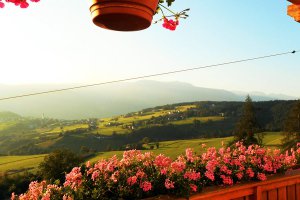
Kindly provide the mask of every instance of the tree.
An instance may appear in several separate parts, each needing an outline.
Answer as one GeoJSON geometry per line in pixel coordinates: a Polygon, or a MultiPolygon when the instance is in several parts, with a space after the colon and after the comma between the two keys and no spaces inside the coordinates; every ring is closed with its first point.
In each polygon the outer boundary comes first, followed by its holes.
{"type": "Polygon", "coordinates": [[[259,140],[255,137],[255,134],[259,132],[260,128],[255,115],[255,109],[252,100],[248,94],[247,96],[244,105],[243,113],[240,119],[236,125],[235,131],[234,133],[235,141],[243,141],[246,146],[253,144],[257,144],[262,141],[262,139],[260,135],[259,140]]]}
{"type": "Polygon", "coordinates": [[[86,154],[90,152],[91,151],[90,148],[89,148],[85,146],[81,146],[80,151],[81,153],[86,154]]]}
{"type": "Polygon", "coordinates": [[[195,128],[199,128],[201,124],[201,121],[196,119],[194,119],[193,122],[193,124],[195,128]]]}
{"type": "Polygon", "coordinates": [[[43,162],[40,163],[39,168],[39,172],[41,176],[45,179],[51,181],[49,182],[53,182],[56,180],[60,180],[61,183],[63,183],[65,179],[65,173],[66,173],[70,172],[73,167],[78,166],[81,162],[81,160],[79,156],[68,150],[64,149],[59,149],[61,150],[56,150],[45,157],[43,162]]]}
{"type": "Polygon", "coordinates": [[[159,142],[157,142],[159,141],[155,142],[156,149],[159,149],[159,142]]]}
{"type": "Polygon", "coordinates": [[[142,144],[146,144],[146,145],[151,142],[151,139],[147,137],[145,137],[140,141],[142,144]]]}
{"type": "Polygon", "coordinates": [[[282,141],[284,150],[285,149],[288,149],[292,147],[296,146],[297,143],[300,142],[300,100],[298,100],[293,106],[290,110],[288,116],[285,121],[284,126],[284,137],[282,141]]]}

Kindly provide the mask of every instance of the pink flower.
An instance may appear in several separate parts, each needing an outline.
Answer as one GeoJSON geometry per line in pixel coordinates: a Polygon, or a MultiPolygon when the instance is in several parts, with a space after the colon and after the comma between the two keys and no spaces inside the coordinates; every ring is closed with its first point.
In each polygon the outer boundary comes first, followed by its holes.
{"type": "Polygon", "coordinates": [[[27,8],[29,5],[26,1],[22,1],[20,4],[20,7],[23,8],[27,8]]]}
{"type": "Polygon", "coordinates": [[[267,178],[265,174],[263,173],[258,173],[257,176],[258,179],[262,181],[268,180],[267,179],[267,178]]]}
{"type": "Polygon", "coordinates": [[[73,198],[67,195],[64,195],[63,198],[63,200],[73,200],[73,198]]]}
{"type": "Polygon", "coordinates": [[[141,183],[140,188],[142,188],[144,192],[150,191],[152,188],[151,182],[145,181],[141,183]]]}
{"type": "Polygon", "coordinates": [[[160,172],[162,175],[166,175],[167,173],[167,169],[165,168],[163,169],[161,169],[160,172]]]}
{"type": "Polygon", "coordinates": [[[220,176],[223,180],[223,184],[226,185],[232,185],[233,183],[233,181],[231,177],[229,176],[222,175],[220,176]]]}
{"type": "Polygon", "coordinates": [[[118,182],[119,172],[120,171],[116,171],[111,175],[111,179],[114,183],[118,182]]]}
{"type": "Polygon", "coordinates": [[[242,172],[238,172],[236,175],[239,180],[241,180],[243,177],[243,173],[242,172]]]}
{"type": "Polygon", "coordinates": [[[92,174],[92,177],[91,177],[94,182],[97,178],[98,178],[100,174],[98,170],[96,172],[95,170],[92,174]]]}
{"type": "Polygon", "coordinates": [[[252,169],[253,168],[249,168],[246,170],[246,174],[251,178],[255,177],[254,176],[254,173],[252,169]]]}
{"type": "Polygon", "coordinates": [[[274,171],[273,170],[272,162],[270,161],[268,161],[263,167],[264,170],[270,172],[274,171]]]}
{"type": "MultiPolygon", "coordinates": [[[[6,0],[6,2],[12,3],[16,5],[16,6],[20,6],[20,8],[27,8],[29,5],[27,1],[28,0],[6,0]]],[[[4,6],[4,4],[1,0],[0,2],[0,8],[3,8],[4,6]]],[[[29,0],[32,2],[39,2],[39,0],[29,0]]]]}
{"type": "Polygon", "coordinates": [[[156,157],[154,161],[154,165],[157,167],[164,168],[169,167],[172,162],[172,159],[161,154],[157,156],[156,157]]]}
{"type": "Polygon", "coordinates": [[[137,181],[137,177],[135,176],[131,176],[133,177],[129,177],[127,180],[127,184],[131,186],[135,184],[137,181]]]}
{"type": "Polygon", "coordinates": [[[69,186],[76,191],[78,187],[82,184],[82,177],[81,168],[79,167],[74,167],[70,173],[66,175],[66,180],[64,184],[64,186],[69,186]]]}
{"type": "Polygon", "coordinates": [[[169,180],[170,179],[166,179],[165,182],[165,187],[168,189],[173,189],[174,187],[174,182],[169,180]]]}
{"type": "Polygon", "coordinates": [[[138,170],[138,173],[137,171],[136,175],[138,178],[143,178],[147,176],[146,173],[140,170],[138,170]]]}
{"type": "Polygon", "coordinates": [[[193,184],[190,184],[190,187],[193,192],[197,192],[197,186],[193,184]]]}
{"type": "Polygon", "coordinates": [[[50,193],[46,193],[41,199],[42,200],[50,200],[50,193]]]}
{"type": "Polygon", "coordinates": [[[215,179],[214,173],[210,171],[206,171],[205,174],[206,177],[212,181],[216,180],[215,179]]]}
{"type": "Polygon", "coordinates": [[[175,21],[171,19],[172,20],[170,20],[165,17],[164,20],[164,22],[162,26],[167,29],[171,30],[172,31],[176,30],[176,28],[179,24],[179,22],[177,18],[175,21]]]}
{"type": "Polygon", "coordinates": [[[172,163],[171,162],[171,167],[173,171],[174,172],[178,172],[179,173],[183,171],[185,169],[186,165],[184,162],[180,161],[176,161],[172,163]]]}
{"type": "Polygon", "coordinates": [[[186,156],[188,161],[192,162],[196,159],[194,159],[193,150],[191,148],[187,148],[186,151],[186,156]]]}
{"type": "Polygon", "coordinates": [[[184,174],[184,178],[187,179],[196,181],[196,180],[200,179],[200,172],[198,172],[198,173],[193,170],[189,172],[187,172],[184,174]]]}
{"type": "Polygon", "coordinates": [[[90,168],[91,164],[90,166],[90,161],[87,161],[86,163],[86,167],[89,168],[90,168]]]}
{"type": "Polygon", "coordinates": [[[16,198],[16,196],[14,192],[11,194],[11,200],[15,200],[16,198]]]}

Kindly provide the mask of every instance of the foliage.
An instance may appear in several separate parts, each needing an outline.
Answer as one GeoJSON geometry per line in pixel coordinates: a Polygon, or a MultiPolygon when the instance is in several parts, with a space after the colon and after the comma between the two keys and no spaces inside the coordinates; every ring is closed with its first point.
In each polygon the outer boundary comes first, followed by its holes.
{"type": "Polygon", "coordinates": [[[298,100],[291,109],[287,118],[284,124],[284,130],[283,147],[286,149],[288,149],[295,146],[296,144],[300,142],[300,100],[298,100]]]}
{"type": "Polygon", "coordinates": [[[64,149],[58,149],[60,150],[55,150],[55,151],[46,156],[45,155],[44,161],[39,164],[39,172],[44,179],[49,180],[52,182],[56,180],[60,180],[60,182],[63,182],[65,178],[65,173],[69,171],[75,166],[81,163],[81,159],[75,154],[68,150],[64,149]]]}
{"type": "Polygon", "coordinates": [[[10,196],[12,192],[21,193],[25,193],[28,188],[28,184],[33,181],[36,180],[40,180],[40,177],[37,176],[32,173],[27,172],[23,172],[25,173],[14,175],[10,175],[6,174],[0,175],[0,199],[8,199],[10,196]]]}
{"type": "MultiPolygon", "coordinates": [[[[39,182],[30,182],[29,189],[24,195],[16,196],[13,192],[12,199],[70,199],[101,199],[105,200],[112,199],[138,199],[163,194],[170,194],[178,196],[187,197],[192,193],[201,191],[202,188],[208,185],[232,185],[239,182],[244,182],[252,180],[266,180],[268,175],[285,172],[289,168],[295,165],[300,154],[300,149],[288,151],[284,154],[280,154],[280,150],[276,150],[264,149],[257,145],[250,145],[248,148],[238,141],[233,148],[223,146],[218,150],[214,147],[206,149],[206,152],[201,155],[196,155],[191,148],[186,149],[185,155],[181,155],[174,161],[170,158],[161,154],[155,157],[151,152],[142,153],[136,150],[125,151],[121,160],[114,156],[107,160],[101,160],[93,165],[88,162],[84,165],[80,167],[74,167],[70,173],[66,175],[66,180],[63,185],[47,185],[45,181],[39,182]]],[[[202,149],[207,147],[203,144],[202,149]]]]}
{"type": "Polygon", "coordinates": [[[259,139],[255,138],[255,133],[259,132],[260,128],[260,127],[256,118],[255,113],[255,109],[251,99],[249,95],[248,94],[245,101],[243,113],[238,123],[237,123],[234,135],[236,141],[244,141],[244,145],[257,144],[259,139]]]}

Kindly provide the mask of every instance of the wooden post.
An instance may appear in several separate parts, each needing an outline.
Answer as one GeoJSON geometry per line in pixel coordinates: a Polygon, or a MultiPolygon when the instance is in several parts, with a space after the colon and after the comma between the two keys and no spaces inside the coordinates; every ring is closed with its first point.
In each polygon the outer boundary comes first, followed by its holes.
{"type": "Polygon", "coordinates": [[[256,191],[256,200],[262,200],[262,190],[261,186],[257,186],[256,191]]]}

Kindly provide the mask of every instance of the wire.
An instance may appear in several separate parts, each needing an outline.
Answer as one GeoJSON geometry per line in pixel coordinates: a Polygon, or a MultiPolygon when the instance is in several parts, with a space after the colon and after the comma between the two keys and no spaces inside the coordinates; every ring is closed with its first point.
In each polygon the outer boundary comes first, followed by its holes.
{"type": "Polygon", "coordinates": [[[249,62],[249,61],[265,59],[267,58],[280,56],[288,54],[294,54],[300,51],[300,50],[294,50],[292,51],[274,54],[267,55],[258,57],[250,58],[239,60],[221,63],[203,66],[178,70],[153,74],[134,77],[116,80],[98,83],[92,84],[82,85],[78,86],[59,89],[45,91],[33,93],[24,94],[20,95],[1,98],[0,97],[0,101],[12,99],[22,98],[31,96],[35,96],[45,94],[60,92],[65,91],[78,89],[97,86],[128,81],[152,77],[160,76],[184,72],[197,70],[201,69],[210,68],[227,65],[245,62],[249,62]]]}

